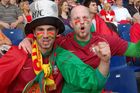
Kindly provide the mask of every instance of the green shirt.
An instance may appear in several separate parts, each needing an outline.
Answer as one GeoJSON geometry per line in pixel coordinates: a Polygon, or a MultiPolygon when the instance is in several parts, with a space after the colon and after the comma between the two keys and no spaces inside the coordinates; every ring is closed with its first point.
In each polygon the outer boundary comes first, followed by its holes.
{"type": "Polygon", "coordinates": [[[82,61],[76,56],[72,53],[68,51],[63,49],[63,48],[58,47],[56,50],[56,54],[57,54],[56,58],[56,62],[59,69],[61,73],[64,78],[64,84],[63,88],[62,93],[100,93],[104,86],[106,82],[107,78],[108,77],[105,77],[100,73],[98,69],[94,69],[90,66],[86,64],[82,61]]]}

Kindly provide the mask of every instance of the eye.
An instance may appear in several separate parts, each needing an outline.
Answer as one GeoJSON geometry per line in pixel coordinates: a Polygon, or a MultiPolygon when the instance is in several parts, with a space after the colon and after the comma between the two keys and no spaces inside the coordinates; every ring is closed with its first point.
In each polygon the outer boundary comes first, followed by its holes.
{"type": "Polygon", "coordinates": [[[74,22],[76,24],[80,23],[80,19],[75,19],[74,22]]]}

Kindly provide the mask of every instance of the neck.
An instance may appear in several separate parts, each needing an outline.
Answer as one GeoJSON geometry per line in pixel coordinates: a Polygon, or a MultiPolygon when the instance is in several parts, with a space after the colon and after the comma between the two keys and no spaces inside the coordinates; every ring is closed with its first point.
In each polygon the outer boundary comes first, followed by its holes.
{"type": "Polygon", "coordinates": [[[83,41],[84,42],[90,40],[90,32],[85,38],[81,38],[77,36],[76,35],[76,39],[79,41],[83,41]]]}
{"type": "Polygon", "coordinates": [[[90,13],[91,18],[93,19],[95,16],[95,14],[94,13],[90,13]]]}
{"type": "Polygon", "coordinates": [[[67,13],[66,12],[62,12],[61,17],[65,19],[69,18],[68,17],[67,13]]]}
{"type": "Polygon", "coordinates": [[[117,5],[117,7],[121,8],[122,6],[121,5],[117,5]]]}
{"type": "Polygon", "coordinates": [[[30,11],[28,10],[23,10],[25,16],[28,15],[30,15],[30,11]]]}

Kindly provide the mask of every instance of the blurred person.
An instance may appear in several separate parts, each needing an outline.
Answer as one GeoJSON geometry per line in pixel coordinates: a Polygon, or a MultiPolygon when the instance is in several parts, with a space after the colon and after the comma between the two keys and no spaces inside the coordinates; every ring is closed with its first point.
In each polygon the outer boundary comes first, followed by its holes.
{"type": "Polygon", "coordinates": [[[10,0],[1,0],[0,7],[0,24],[2,27],[3,28],[10,29],[14,29],[18,27],[18,26],[21,27],[21,25],[20,25],[23,21],[22,13],[20,9],[20,8],[17,7],[17,6],[10,4],[10,0]]]}
{"type": "Polygon", "coordinates": [[[132,18],[127,9],[123,7],[123,0],[115,0],[116,5],[113,9],[113,10],[115,13],[115,21],[119,23],[125,23],[123,22],[127,23],[130,23],[132,20],[132,18]]]}
{"type": "Polygon", "coordinates": [[[92,17],[92,24],[93,22],[91,29],[92,32],[96,32],[100,34],[111,35],[119,36],[115,33],[115,32],[109,29],[104,21],[98,14],[97,9],[97,5],[96,0],[85,0],[84,4],[83,2],[84,6],[85,6],[89,8],[91,19],[92,17]]]}
{"type": "Polygon", "coordinates": [[[110,30],[111,29],[113,31],[115,31],[118,35],[117,27],[115,21],[114,22],[115,16],[115,12],[112,10],[110,2],[111,4],[112,1],[111,0],[106,2],[105,1],[103,9],[100,11],[101,18],[103,18],[103,19],[106,23],[110,30]]]}
{"type": "Polygon", "coordinates": [[[28,0],[24,0],[20,2],[19,6],[21,9],[23,13],[24,21],[24,25],[25,25],[30,22],[31,22],[32,18],[32,14],[30,10],[29,3],[29,1],[28,0]]]}
{"type": "Polygon", "coordinates": [[[134,24],[131,26],[130,31],[130,38],[131,42],[137,43],[140,39],[140,14],[137,12],[138,13],[134,14],[133,19],[134,20],[134,24]]]}
{"type": "Polygon", "coordinates": [[[65,35],[73,31],[72,30],[72,29],[69,22],[70,20],[69,16],[70,12],[69,10],[69,6],[66,0],[61,0],[59,4],[58,3],[59,14],[59,18],[63,21],[65,26],[65,31],[61,34],[64,35],[65,35]]]}
{"type": "Polygon", "coordinates": [[[10,4],[18,6],[17,0],[10,0],[10,4]]]}

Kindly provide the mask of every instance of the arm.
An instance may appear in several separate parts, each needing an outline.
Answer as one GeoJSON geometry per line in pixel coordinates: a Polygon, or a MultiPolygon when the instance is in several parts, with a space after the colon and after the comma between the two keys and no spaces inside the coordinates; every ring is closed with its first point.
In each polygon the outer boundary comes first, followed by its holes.
{"type": "Polygon", "coordinates": [[[10,27],[10,25],[9,24],[2,21],[0,21],[0,25],[5,28],[9,29],[10,27]]]}
{"type": "Polygon", "coordinates": [[[18,24],[22,23],[24,19],[20,8],[16,6],[15,5],[16,10],[15,8],[16,11],[17,19],[15,22],[11,23],[10,27],[13,29],[17,27],[18,24]]]}
{"type": "Polygon", "coordinates": [[[128,45],[128,47],[124,54],[125,56],[134,57],[140,57],[140,41],[136,43],[129,42],[128,45]]]}
{"type": "Polygon", "coordinates": [[[18,24],[22,23],[24,19],[23,20],[23,16],[19,16],[17,20],[15,22],[11,23],[10,27],[13,29],[17,27],[18,24]]]}
{"type": "MultiPolygon", "coordinates": [[[[61,48],[59,48],[56,50],[57,54],[57,59],[56,57],[58,67],[64,78],[67,83],[71,85],[76,86],[79,88],[80,87],[81,89],[94,90],[94,89],[97,90],[102,90],[102,88],[103,88],[107,78],[106,78],[108,73],[107,70],[105,72],[100,69],[101,66],[103,66],[103,64],[97,69],[96,70],[91,67],[90,66],[85,64],[76,56],[70,52],[65,50],[61,48]],[[103,73],[105,74],[102,74],[103,73]]],[[[108,66],[109,63],[105,63],[107,64],[104,64],[104,67],[108,66]]],[[[103,62],[102,60],[101,63],[103,62]]]]}
{"type": "Polygon", "coordinates": [[[1,93],[7,93],[3,91],[6,91],[9,86],[15,79],[19,73],[23,66],[25,61],[26,61],[27,57],[28,57],[26,53],[21,50],[18,50],[16,46],[15,48],[14,46],[12,47],[6,52],[7,53],[3,55],[1,59],[0,57],[0,89],[1,93]]]}

